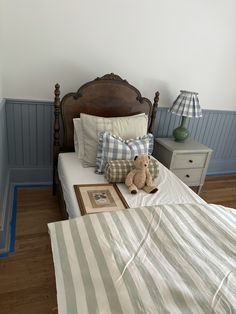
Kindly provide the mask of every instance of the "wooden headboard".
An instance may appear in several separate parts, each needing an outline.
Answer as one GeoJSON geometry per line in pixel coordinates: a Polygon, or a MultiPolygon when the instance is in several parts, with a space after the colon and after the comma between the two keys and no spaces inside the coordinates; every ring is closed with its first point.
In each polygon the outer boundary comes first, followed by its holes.
{"type": "Polygon", "coordinates": [[[73,118],[79,117],[81,112],[97,116],[108,117],[113,117],[134,115],[140,113],[146,113],[149,117],[149,124],[148,131],[152,133],[158,104],[159,96],[159,92],[156,92],[153,105],[149,99],[142,97],[138,89],[137,89],[119,76],[111,73],[82,85],[77,92],[67,93],[60,101],[60,88],[59,84],[55,84],[54,117],[54,126],[53,159],[54,176],[59,152],[64,151],[74,151],[74,143],[73,136],[74,132],[73,125],[73,118]],[[60,143],[60,128],[61,120],[63,127],[63,144],[60,143]]]}

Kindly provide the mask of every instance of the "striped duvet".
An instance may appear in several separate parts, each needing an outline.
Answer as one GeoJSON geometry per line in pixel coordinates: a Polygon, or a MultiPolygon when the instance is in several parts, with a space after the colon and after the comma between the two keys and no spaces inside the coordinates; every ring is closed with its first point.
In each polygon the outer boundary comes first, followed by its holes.
{"type": "Polygon", "coordinates": [[[171,205],[148,207],[88,215],[67,221],[48,224],[52,245],[57,287],[58,309],[60,314],[89,313],[93,314],[98,313],[129,313],[236,313],[236,211],[215,205],[207,205],[194,204],[190,205],[171,205]]]}

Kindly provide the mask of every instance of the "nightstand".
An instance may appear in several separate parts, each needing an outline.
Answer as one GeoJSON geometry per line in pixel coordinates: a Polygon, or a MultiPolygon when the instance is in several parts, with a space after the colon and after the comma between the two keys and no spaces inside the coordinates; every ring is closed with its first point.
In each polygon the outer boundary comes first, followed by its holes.
{"type": "Polygon", "coordinates": [[[183,142],[177,142],[172,138],[156,138],[155,141],[154,153],[154,157],[157,159],[174,173],[185,183],[189,186],[198,186],[198,194],[199,194],[204,183],[207,170],[211,155],[213,151],[206,146],[201,144],[194,140],[190,138],[183,142]]]}

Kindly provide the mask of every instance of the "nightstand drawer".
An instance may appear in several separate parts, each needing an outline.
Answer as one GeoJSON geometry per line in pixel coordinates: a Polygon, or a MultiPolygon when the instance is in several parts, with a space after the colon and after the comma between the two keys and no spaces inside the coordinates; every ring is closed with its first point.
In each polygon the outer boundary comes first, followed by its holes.
{"type": "Polygon", "coordinates": [[[171,168],[173,169],[177,169],[196,168],[203,168],[205,165],[207,154],[203,153],[197,153],[193,154],[176,154],[174,158],[173,164],[171,168]]]}
{"type": "Polygon", "coordinates": [[[178,176],[181,180],[187,184],[198,184],[200,183],[203,170],[202,168],[198,168],[196,169],[186,169],[172,170],[173,173],[178,176]]]}

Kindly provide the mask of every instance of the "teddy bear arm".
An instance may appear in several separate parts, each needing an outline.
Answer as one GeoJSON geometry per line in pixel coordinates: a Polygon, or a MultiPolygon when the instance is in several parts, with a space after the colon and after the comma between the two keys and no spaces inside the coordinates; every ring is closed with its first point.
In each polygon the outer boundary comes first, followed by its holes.
{"type": "Polygon", "coordinates": [[[148,186],[152,186],[153,184],[152,177],[148,169],[146,172],[146,185],[148,186]]]}
{"type": "Polygon", "coordinates": [[[134,176],[135,174],[135,170],[133,170],[129,172],[126,178],[125,183],[128,187],[132,185],[134,176]]]}

